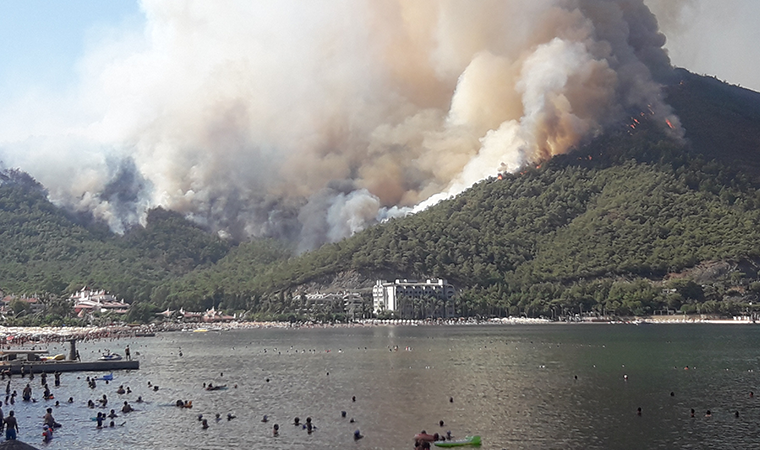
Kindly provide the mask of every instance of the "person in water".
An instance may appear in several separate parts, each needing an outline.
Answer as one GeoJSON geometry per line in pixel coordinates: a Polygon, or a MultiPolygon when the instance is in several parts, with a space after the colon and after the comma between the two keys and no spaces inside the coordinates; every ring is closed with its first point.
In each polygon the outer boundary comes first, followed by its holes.
{"type": "Polygon", "coordinates": [[[143,401],[142,397],[140,396],[138,396],[138,398],[136,400],[137,403],[142,403],[143,401]]]}
{"type": "Polygon", "coordinates": [[[53,437],[53,429],[48,426],[49,425],[44,425],[43,427],[43,431],[42,436],[43,434],[43,440],[46,442],[50,441],[53,437]]]}
{"type": "Polygon", "coordinates": [[[123,385],[120,385],[116,392],[117,394],[121,395],[126,393],[125,389],[124,389],[123,385]]]}
{"type": "Polygon", "coordinates": [[[278,424],[274,424],[273,429],[273,436],[275,437],[279,436],[279,426],[278,424]]]}
{"type": "Polygon", "coordinates": [[[202,429],[208,429],[209,427],[207,420],[208,419],[202,419],[201,421],[202,425],[202,429]]]}
{"type": "Polygon", "coordinates": [[[124,401],[124,405],[122,408],[122,412],[124,413],[128,413],[134,411],[132,407],[129,405],[127,401],[124,401]]]}
{"type": "Polygon", "coordinates": [[[46,413],[43,419],[43,423],[51,428],[56,428],[62,426],[56,422],[52,414],[52,408],[47,408],[46,413]]]}
{"type": "Polygon", "coordinates": [[[17,436],[17,433],[19,429],[18,424],[14,411],[10,411],[8,417],[4,418],[4,422],[6,429],[6,440],[16,440],[17,436]]]}
{"type": "Polygon", "coordinates": [[[109,415],[108,413],[108,418],[114,418],[118,417],[114,409],[111,409],[109,415]]]}
{"type": "Polygon", "coordinates": [[[23,390],[22,395],[23,400],[26,401],[30,401],[31,399],[32,391],[32,387],[31,389],[30,384],[27,384],[23,390]]]}

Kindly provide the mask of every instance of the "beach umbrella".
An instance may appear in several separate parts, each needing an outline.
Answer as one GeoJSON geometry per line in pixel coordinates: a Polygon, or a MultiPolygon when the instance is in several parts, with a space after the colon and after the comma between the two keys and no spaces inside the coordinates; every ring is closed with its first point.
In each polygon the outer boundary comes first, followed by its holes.
{"type": "Polygon", "coordinates": [[[0,443],[0,450],[38,450],[37,448],[25,443],[18,440],[7,440],[0,443]]]}

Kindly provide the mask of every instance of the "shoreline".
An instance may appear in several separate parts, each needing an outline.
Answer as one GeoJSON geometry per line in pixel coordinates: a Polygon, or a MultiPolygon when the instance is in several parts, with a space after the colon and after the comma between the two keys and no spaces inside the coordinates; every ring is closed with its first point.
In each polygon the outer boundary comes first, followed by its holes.
{"type": "Polygon", "coordinates": [[[436,326],[501,325],[554,325],[587,324],[624,324],[637,325],[690,324],[749,325],[756,324],[747,317],[737,317],[733,319],[724,319],[712,317],[689,317],[658,316],[654,317],[637,317],[606,320],[602,319],[569,321],[555,321],[544,319],[517,317],[495,318],[485,320],[469,319],[427,320],[397,319],[365,319],[347,323],[319,323],[261,322],[168,323],[133,326],[79,327],[12,327],[0,326],[0,340],[5,340],[7,346],[18,346],[28,343],[59,343],[72,339],[83,342],[105,339],[117,339],[141,337],[148,337],[153,333],[176,332],[190,332],[201,329],[208,331],[226,331],[244,329],[275,328],[300,329],[323,328],[391,326],[436,326]]]}

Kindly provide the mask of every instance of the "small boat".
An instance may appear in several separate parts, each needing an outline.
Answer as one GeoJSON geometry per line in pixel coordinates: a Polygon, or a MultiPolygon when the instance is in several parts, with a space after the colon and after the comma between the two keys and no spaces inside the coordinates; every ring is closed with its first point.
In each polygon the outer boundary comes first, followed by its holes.
{"type": "Polygon", "coordinates": [[[113,381],[113,373],[109,373],[111,374],[102,375],[104,376],[95,378],[97,380],[109,381],[113,381]]]}
{"type": "Polygon", "coordinates": [[[99,360],[106,361],[110,361],[121,360],[122,356],[118,354],[114,353],[106,353],[108,354],[103,354],[99,359],[99,360]]]}
{"type": "Polygon", "coordinates": [[[205,328],[199,328],[194,330],[193,331],[193,332],[200,333],[208,332],[209,330],[205,328]]]}
{"type": "Polygon", "coordinates": [[[481,438],[478,434],[474,436],[468,436],[463,439],[456,440],[442,441],[437,441],[433,444],[438,447],[442,447],[446,448],[450,447],[469,446],[481,446],[481,438]]]}
{"type": "Polygon", "coordinates": [[[208,391],[222,390],[226,390],[227,388],[227,386],[226,385],[222,385],[214,386],[210,385],[205,388],[208,391]]]}
{"type": "Polygon", "coordinates": [[[54,356],[46,356],[40,357],[41,362],[42,361],[61,361],[65,359],[65,355],[63,354],[58,354],[54,356]]]}

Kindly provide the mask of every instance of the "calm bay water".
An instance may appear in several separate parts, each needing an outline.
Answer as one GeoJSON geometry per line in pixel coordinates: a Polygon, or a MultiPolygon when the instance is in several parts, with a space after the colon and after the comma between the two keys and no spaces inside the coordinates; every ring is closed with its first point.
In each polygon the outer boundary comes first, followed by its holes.
{"type": "MultiPolygon", "coordinates": [[[[140,354],[141,371],[114,373],[114,381],[89,390],[83,378],[94,373],[62,374],[62,386],[53,391],[62,405],[54,410],[55,419],[64,424],[51,443],[41,444],[41,418],[51,401],[4,406],[4,411],[15,410],[21,425],[20,439],[46,449],[216,449],[239,448],[278,449],[412,449],[414,433],[451,431],[456,436],[481,434],[485,449],[623,449],[760,448],[760,327],[749,325],[574,325],[390,327],[303,329],[262,329],[199,333],[169,333],[150,338],[80,345],[83,359],[94,358],[103,347],[122,353],[126,344],[140,354]],[[116,428],[97,430],[91,419],[97,412],[84,406],[106,394],[117,411],[126,399],[139,411],[115,418],[116,428]],[[311,417],[317,428],[313,434],[291,424],[294,417],[311,417]],[[228,384],[229,390],[210,392],[202,390],[202,383],[228,384]],[[182,409],[170,405],[178,399],[193,400],[194,409],[182,409]],[[119,383],[130,387],[134,393],[120,396],[115,393],[119,383]],[[202,430],[197,415],[209,418],[210,429],[202,430]],[[366,438],[355,442],[352,433],[359,428],[366,438]],[[272,437],[272,424],[280,424],[280,437],[272,437]],[[161,387],[157,393],[148,388],[148,381],[161,387]],[[149,403],[133,403],[139,394],[149,403]],[[238,417],[230,422],[224,419],[228,412],[238,417]],[[76,401],[71,406],[63,402],[71,395],[76,401]],[[264,413],[269,416],[269,423],[260,422],[264,413]],[[213,420],[218,412],[224,420],[213,420]]],[[[14,377],[11,387],[20,393],[26,381],[14,377]]],[[[41,397],[39,376],[31,382],[37,398],[41,397]]]]}

